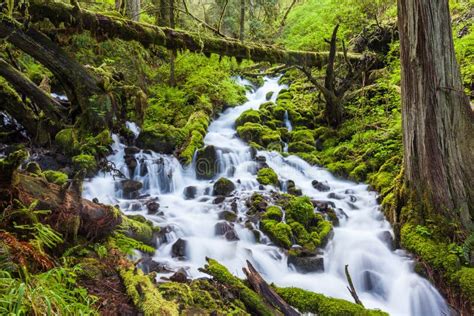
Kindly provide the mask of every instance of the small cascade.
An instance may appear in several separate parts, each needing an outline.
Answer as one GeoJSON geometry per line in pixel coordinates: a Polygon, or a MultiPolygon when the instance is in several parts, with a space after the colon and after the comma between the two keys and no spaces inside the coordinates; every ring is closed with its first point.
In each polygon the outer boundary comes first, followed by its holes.
{"type": "MultiPolygon", "coordinates": [[[[206,263],[205,258],[209,257],[217,260],[238,276],[243,277],[242,269],[248,259],[268,282],[273,282],[280,286],[294,286],[352,301],[344,274],[344,265],[349,265],[354,283],[361,299],[367,308],[379,308],[393,315],[448,315],[449,311],[443,298],[431,284],[413,271],[413,262],[405,252],[400,250],[393,251],[387,241],[393,234],[392,229],[381,213],[376,194],[368,190],[368,186],[338,179],[324,169],[309,164],[296,156],[283,156],[277,152],[259,151],[257,155],[262,156],[284,184],[290,179],[311,199],[329,201],[337,211],[340,225],[334,228],[334,236],[324,250],[324,272],[301,274],[288,265],[288,258],[285,252],[275,246],[264,235],[258,243],[254,234],[245,224],[247,215],[245,201],[254,192],[268,192],[279,189],[271,187],[261,187],[256,180],[257,163],[251,148],[236,136],[235,121],[246,109],[257,109],[265,102],[267,93],[273,92],[271,99],[275,101],[280,90],[287,87],[278,83],[278,78],[265,78],[265,84],[256,90],[247,92],[247,102],[240,106],[226,109],[209,127],[204,143],[215,147],[218,159],[218,174],[211,180],[199,180],[194,171],[199,162],[194,159],[191,167],[183,168],[175,157],[131,148],[121,143],[118,137],[114,135],[113,154],[108,158],[118,171],[114,174],[102,173],[84,183],[83,196],[88,199],[97,198],[103,203],[117,204],[128,214],[140,214],[160,226],[163,233],[153,260],[173,270],[184,268],[190,276],[196,278],[204,276],[198,269],[206,263]],[[237,186],[232,196],[216,201],[220,197],[213,196],[213,183],[221,176],[229,178],[237,186]],[[225,223],[225,214],[234,214],[236,221],[228,226],[233,230],[230,238],[218,233],[225,223]],[[137,181],[143,185],[132,197],[124,195],[126,181],[137,181]],[[159,201],[159,212],[151,214],[147,209],[148,201],[159,201]],[[316,179],[329,189],[324,192],[314,189],[312,182],[316,179]]],[[[293,127],[285,112],[285,125],[290,132],[293,127]]],[[[126,125],[137,136],[140,130],[131,124],[126,125]]],[[[251,84],[245,80],[238,79],[239,83],[247,86],[251,84]]],[[[158,276],[166,276],[170,273],[163,273],[158,276]]]]}

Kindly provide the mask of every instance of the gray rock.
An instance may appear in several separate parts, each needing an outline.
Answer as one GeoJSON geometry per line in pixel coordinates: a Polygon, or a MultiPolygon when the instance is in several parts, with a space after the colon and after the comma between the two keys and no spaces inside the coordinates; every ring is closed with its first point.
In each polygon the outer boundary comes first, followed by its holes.
{"type": "Polygon", "coordinates": [[[143,186],[142,182],[126,179],[128,180],[123,180],[120,182],[124,197],[125,198],[133,199],[138,197],[139,196],[139,192],[138,192],[143,186]]]}
{"type": "Polygon", "coordinates": [[[384,231],[377,234],[377,237],[389,247],[389,249],[394,250],[394,241],[391,233],[389,232],[391,231],[384,231]]]}
{"type": "Polygon", "coordinates": [[[196,174],[198,179],[205,179],[209,180],[213,178],[217,174],[218,170],[217,154],[216,150],[214,146],[210,145],[203,148],[197,151],[196,156],[196,174]]]}
{"type": "Polygon", "coordinates": [[[186,255],[187,245],[188,245],[187,241],[180,238],[172,245],[172,257],[182,259],[186,259],[186,255]]]}
{"type": "Polygon", "coordinates": [[[323,257],[319,255],[307,256],[296,256],[290,255],[288,258],[288,265],[293,265],[298,272],[303,273],[321,272],[324,271],[324,261],[323,257]]]}
{"type": "Polygon", "coordinates": [[[234,183],[230,180],[226,178],[222,177],[217,180],[214,184],[213,189],[213,194],[216,195],[229,196],[235,189],[236,188],[234,183]]]}
{"type": "Polygon", "coordinates": [[[194,186],[189,186],[184,189],[183,194],[186,200],[194,199],[196,196],[197,192],[197,188],[194,186]]]}
{"type": "Polygon", "coordinates": [[[313,180],[311,184],[312,184],[313,188],[314,188],[319,191],[324,192],[326,192],[330,190],[330,186],[322,182],[316,181],[318,180],[313,180]]]}

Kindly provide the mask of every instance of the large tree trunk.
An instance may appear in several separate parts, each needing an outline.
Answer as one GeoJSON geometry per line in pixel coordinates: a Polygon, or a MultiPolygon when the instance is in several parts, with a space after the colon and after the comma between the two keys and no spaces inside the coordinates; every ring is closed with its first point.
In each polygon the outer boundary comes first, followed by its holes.
{"type": "Polygon", "coordinates": [[[459,69],[455,57],[448,4],[448,0],[398,0],[398,12],[401,47],[402,81],[402,107],[405,177],[408,188],[414,192],[415,201],[426,211],[432,211],[461,221],[465,228],[472,228],[474,212],[474,165],[473,161],[474,139],[474,116],[467,97],[463,92],[459,69]]]}
{"type": "MultiPolygon", "coordinates": [[[[245,45],[237,41],[212,38],[199,34],[134,22],[110,16],[94,13],[83,9],[78,10],[71,6],[60,2],[48,3],[41,0],[30,0],[30,15],[34,21],[41,21],[48,19],[55,25],[63,25],[72,31],[81,32],[87,30],[98,39],[106,39],[119,38],[126,41],[135,40],[145,46],[158,45],[173,49],[187,49],[193,52],[212,53],[244,59],[250,59],[256,61],[266,61],[272,63],[278,63],[311,67],[320,67],[326,64],[328,60],[328,52],[311,52],[283,50],[269,46],[246,43],[245,45]]],[[[358,60],[362,57],[357,54],[349,54],[348,58],[354,61],[358,60]]],[[[337,55],[342,58],[343,54],[337,55]]]]}
{"type": "Polygon", "coordinates": [[[245,0],[241,0],[240,3],[240,24],[239,39],[242,43],[244,41],[245,27],[245,0]]]}
{"type": "Polygon", "coordinates": [[[138,22],[140,18],[141,4],[141,0],[127,0],[126,5],[126,15],[133,21],[134,21],[138,22]]]}

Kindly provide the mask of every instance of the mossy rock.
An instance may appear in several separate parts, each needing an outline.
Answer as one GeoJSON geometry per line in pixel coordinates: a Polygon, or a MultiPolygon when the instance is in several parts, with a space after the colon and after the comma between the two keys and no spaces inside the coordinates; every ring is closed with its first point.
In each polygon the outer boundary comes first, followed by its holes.
{"type": "Polygon", "coordinates": [[[272,241],[274,243],[278,246],[286,249],[290,249],[292,245],[292,232],[291,228],[288,224],[270,219],[265,219],[260,222],[260,229],[266,234],[267,234],[272,241]]]}
{"type": "Polygon", "coordinates": [[[48,182],[53,183],[58,185],[62,185],[66,183],[68,180],[68,175],[59,171],[47,170],[43,172],[43,174],[48,182]]]}
{"type": "Polygon", "coordinates": [[[268,219],[273,220],[279,222],[281,221],[283,217],[283,213],[281,209],[277,206],[268,206],[264,214],[262,215],[262,219],[268,219]]]}
{"type": "Polygon", "coordinates": [[[253,123],[261,123],[261,119],[259,111],[251,109],[244,111],[237,119],[235,123],[237,128],[238,127],[241,126],[248,122],[253,123]]]}
{"type": "Polygon", "coordinates": [[[76,170],[83,170],[87,172],[89,174],[95,172],[97,168],[97,163],[95,157],[91,155],[86,154],[82,154],[72,157],[72,159],[73,165],[76,170]]]}
{"type": "Polygon", "coordinates": [[[80,145],[78,139],[77,132],[72,128],[67,128],[58,132],[55,137],[55,142],[58,147],[66,154],[71,155],[75,153],[77,153],[79,145],[80,145]]]}
{"type": "Polygon", "coordinates": [[[295,221],[301,223],[307,230],[311,225],[316,217],[315,218],[314,208],[309,197],[305,196],[300,197],[292,197],[285,207],[287,217],[287,221],[295,221]]]}
{"type": "Polygon", "coordinates": [[[271,168],[263,168],[258,171],[257,176],[257,180],[260,184],[265,185],[271,185],[278,186],[279,183],[278,176],[271,168]]]}
{"type": "Polygon", "coordinates": [[[222,177],[221,177],[214,183],[213,187],[213,191],[214,195],[216,195],[229,196],[235,189],[236,188],[234,183],[230,180],[226,178],[222,177]]]}
{"type": "Polygon", "coordinates": [[[42,171],[41,168],[37,162],[29,162],[26,167],[25,170],[30,173],[33,174],[41,176],[42,175],[42,171]]]}
{"type": "Polygon", "coordinates": [[[196,152],[196,174],[199,179],[204,179],[209,180],[213,178],[217,174],[219,167],[217,159],[217,153],[216,148],[212,145],[204,147],[196,152]]]}
{"type": "Polygon", "coordinates": [[[262,146],[265,146],[273,142],[280,142],[281,140],[280,136],[278,132],[260,124],[248,122],[243,125],[238,127],[237,130],[238,135],[244,140],[248,142],[254,142],[262,146]]]}
{"type": "Polygon", "coordinates": [[[150,127],[148,127],[142,130],[137,139],[137,146],[138,146],[144,149],[147,149],[166,154],[171,154],[184,143],[186,136],[182,130],[171,125],[158,123],[150,127]]]}
{"type": "Polygon", "coordinates": [[[299,142],[290,142],[288,145],[288,151],[292,153],[298,153],[302,152],[303,153],[307,153],[311,152],[315,150],[315,148],[314,144],[311,144],[311,145],[305,142],[297,141],[299,142]]]}
{"type": "Polygon", "coordinates": [[[289,138],[290,137],[291,142],[301,142],[314,146],[315,142],[313,132],[307,129],[301,129],[290,132],[289,138]]]}

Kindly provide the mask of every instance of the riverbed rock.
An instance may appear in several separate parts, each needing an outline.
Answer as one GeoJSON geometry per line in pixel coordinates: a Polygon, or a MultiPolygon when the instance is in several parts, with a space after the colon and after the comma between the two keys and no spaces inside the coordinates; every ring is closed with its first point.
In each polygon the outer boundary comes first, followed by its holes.
{"type": "Polygon", "coordinates": [[[288,265],[293,265],[298,272],[303,273],[321,272],[324,271],[324,258],[320,255],[303,256],[299,256],[289,255],[288,258],[288,265]]]}
{"type": "Polygon", "coordinates": [[[160,204],[158,202],[154,201],[150,201],[146,203],[146,207],[147,207],[148,214],[153,215],[157,214],[158,210],[159,210],[160,204]]]}
{"type": "Polygon", "coordinates": [[[123,180],[120,182],[123,193],[124,198],[131,199],[137,198],[139,196],[139,192],[138,191],[144,186],[141,182],[133,180],[127,179],[128,180],[123,180]]]}
{"type": "Polygon", "coordinates": [[[136,158],[132,155],[126,155],[124,158],[124,160],[126,164],[129,169],[131,174],[133,174],[138,164],[136,158]]]}
{"type": "Polygon", "coordinates": [[[227,240],[232,241],[240,240],[239,239],[232,224],[231,224],[227,222],[217,222],[215,226],[215,235],[220,236],[224,236],[227,240]]]}
{"type": "Polygon", "coordinates": [[[186,252],[188,244],[187,241],[180,238],[172,245],[172,249],[171,254],[173,258],[184,259],[186,258],[186,252]]]}
{"type": "Polygon", "coordinates": [[[124,149],[125,155],[134,155],[140,152],[140,149],[138,147],[134,146],[129,146],[124,149]]]}
{"type": "Polygon", "coordinates": [[[193,199],[195,198],[197,194],[197,190],[196,186],[187,186],[183,191],[184,198],[187,200],[193,199]]]}
{"type": "Polygon", "coordinates": [[[268,91],[270,92],[267,92],[265,97],[268,102],[272,97],[274,93],[273,91],[268,91]]]}
{"type": "Polygon", "coordinates": [[[296,186],[295,182],[292,180],[287,180],[286,184],[287,186],[287,192],[290,194],[297,196],[301,196],[302,194],[302,190],[296,186]]]}
{"type": "Polygon", "coordinates": [[[225,220],[229,222],[235,222],[237,218],[237,214],[231,211],[225,210],[218,214],[218,219],[225,220]]]}
{"type": "Polygon", "coordinates": [[[213,200],[213,204],[220,204],[224,202],[226,198],[225,196],[218,196],[213,200]]]}
{"type": "Polygon", "coordinates": [[[209,145],[201,149],[196,152],[196,175],[198,179],[202,179],[209,180],[213,178],[217,173],[219,168],[217,159],[218,159],[217,155],[217,151],[213,145],[209,145]]]}
{"type": "Polygon", "coordinates": [[[216,195],[229,196],[235,189],[236,188],[234,183],[230,180],[226,178],[222,177],[221,177],[214,183],[213,190],[213,194],[216,195]]]}
{"type": "Polygon", "coordinates": [[[378,232],[377,236],[382,242],[388,246],[390,250],[394,250],[394,240],[392,234],[391,235],[390,231],[384,231],[379,233],[378,232]]]}
{"type": "Polygon", "coordinates": [[[327,192],[331,190],[330,189],[329,185],[326,184],[322,182],[315,180],[313,180],[311,184],[312,184],[313,188],[314,188],[319,191],[323,192],[327,192]]]}
{"type": "Polygon", "coordinates": [[[332,192],[328,194],[328,198],[339,200],[345,199],[344,198],[344,196],[340,194],[333,192],[332,192]]]}
{"type": "Polygon", "coordinates": [[[147,256],[143,257],[139,265],[140,268],[147,274],[152,272],[161,273],[168,273],[173,271],[163,263],[158,262],[154,261],[151,257],[147,255],[147,256]]]}
{"type": "Polygon", "coordinates": [[[183,268],[179,268],[170,278],[169,277],[170,281],[181,283],[186,283],[188,280],[188,276],[186,270],[183,268]]]}

